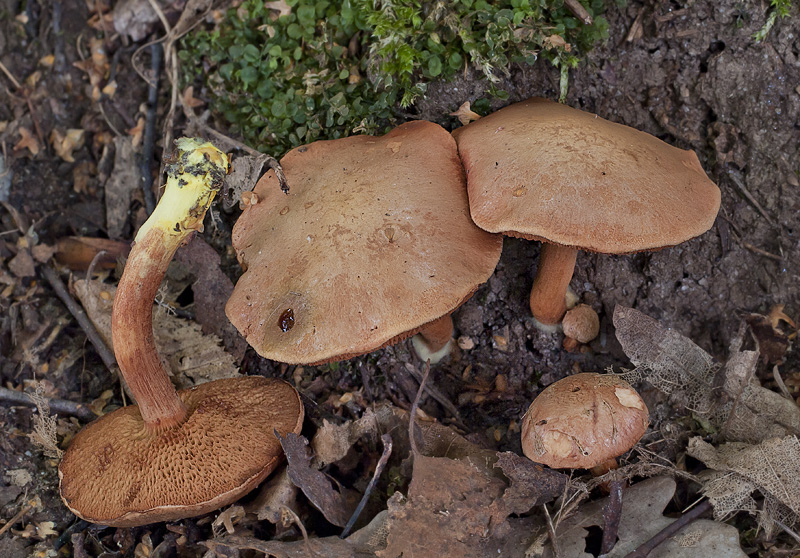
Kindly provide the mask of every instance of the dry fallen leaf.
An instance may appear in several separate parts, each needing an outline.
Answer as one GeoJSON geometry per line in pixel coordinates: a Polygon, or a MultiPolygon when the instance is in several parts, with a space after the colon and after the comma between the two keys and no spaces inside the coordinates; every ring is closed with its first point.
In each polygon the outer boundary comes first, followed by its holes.
{"type": "Polygon", "coordinates": [[[50,142],[54,149],[57,155],[67,162],[74,162],[73,151],[82,147],[84,142],[84,129],[68,129],[64,135],[58,129],[53,129],[50,136],[50,142]]]}
{"type": "Polygon", "coordinates": [[[800,410],[794,402],[760,386],[754,373],[758,360],[757,351],[740,351],[743,329],[733,340],[728,361],[724,367],[689,339],[636,310],[617,305],[614,314],[614,323],[617,337],[627,355],[638,368],[623,375],[626,380],[632,383],[645,380],[671,397],[674,404],[689,410],[697,417],[721,433],[727,440],[757,443],[769,437],[780,437],[790,434],[800,434],[800,410]]]}
{"type": "Polygon", "coordinates": [[[18,130],[21,138],[12,148],[16,151],[27,149],[35,157],[39,152],[41,148],[38,140],[27,127],[20,126],[18,130]]]}
{"type": "Polygon", "coordinates": [[[306,496],[316,508],[320,510],[328,521],[340,527],[344,527],[351,516],[358,501],[356,494],[352,491],[342,486],[331,477],[311,466],[311,453],[308,447],[308,441],[305,437],[290,433],[285,437],[279,438],[286,455],[289,478],[306,496]]]}
{"type": "MultiPolygon", "coordinates": [[[[239,372],[232,356],[221,347],[219,338],[213,335],[204,335],[197,323],[179,318],[162,311],[154,310],[153,324],[156,347],[167,368],[173,375],[173,380],[179,388],[186,388],[212,380],[239,376],[239,372]]],[[[92,322],[108,346],[113,350],[111,339],[111,312],[116,287],[104,284],[101,280],[75,280],[71,285],[92,322]]]]}
{"type": "Polygon", "coordinates": [[[292,14],[292,9],[285,0],[279,0],[275,1],[268,1],[264,2],[264,6],[270,10],[277,11],[279,17],[292,14]]]}
{"type": "Polygon", "coordinates": [[[800,524],[800,441],[795,435],[782,438],[771,438],[757,445],[738,443],[727,443],[716,448],[698,437],[690,439],[687,453],[703,462],[716,472],[704,476],[706,481],[703,492],[714,504],[715,517],[722,518],[741,510],[749,510],[758,514],[759,525],[767,531],[769,539],[776,528],[775,519],[790,527],[800,524]],[[765,499],[760,511],[752,496],[757,489],[765,499]]]}
{"type": "MultiPolygon", "coordinates": [[[[676,482],[670,477],[656,477],[638,483],[626,489],[624,493],[622,513],[617,542],[612,551],[604,556],[608,558],[622,558],[674,521],[674,518],[665,517],[662,512],[672,499],[676,488],[676,482]]],[[[726,558],[746,558],[739,544],[739,533],[735,527],[709,520],[700,519],[690,524],[676,537],[672,537],[660,544],[649,554],[649,558],[694,558],[703,557],[726,558]]],[[[587,552],[587,539],[590,535],[589,529],[603,527],[603,508],[607,505],[608,497],[582,505],[576,513],[560,523],[556,531],[560,555],[571,558],[592,558],[593,554],[587,552]]],[[[554,556],[548,542],[544,555],[545,558],[554,556]]]]}
{"type": "Polygon", "coordinates": [[[478,114],[471,110],[471,105],[469,101],[465,101],[456,111],[450,113],[450,116],[456,116],[463,126],[482,117],[478,114]]]}

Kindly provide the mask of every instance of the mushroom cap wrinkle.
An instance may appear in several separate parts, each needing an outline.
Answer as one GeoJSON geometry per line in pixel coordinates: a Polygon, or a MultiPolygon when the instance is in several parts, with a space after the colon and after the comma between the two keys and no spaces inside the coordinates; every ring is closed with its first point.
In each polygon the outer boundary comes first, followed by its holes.
{"type": "Polygon", "coordinates": [[[545,388],[532,403],[522,422],[522,448],[525,455],[532,460],[556,468],[590,468],[623,454],[636,444],[645,432],[649,422],[648,411],[640,396],[627,382],[613,375],[605,374],[580,373],[562,379],[545,388]]]}
{"type": "Polygon", "coordinates": [[[533,98],[509,106],[453,131],[467,174],[471,214],[476,224],[485,230],[604,253],[628,253],[672,246],[702,234],[712,226],[720,206],[720,189],[706,176],[695,153],[671,146],[649,134],[546,99],[533,98]]]}
{"type": "Polygon", "coordinates": [[[180,426],[152,432],[146,428],[136,405],[131,405],[108,414],[91,423],[76,435],[59,466],[61,496],[65,503],[76,515],[92,522],[121,527],[127,527],[197,516],[231,503],[257,486],[279,464],[283,451],[273,429],[284,435],[290,432],[299,433],[305,412],[297,391],[284,381],[253,376],[214,381],[178,392],[190,414],[180,426]]]}
{"type": "Polygon", "coordinates": [[[422,326],[454,310],[490,277],[500,257],[502,238],[477,228],[470,218],[464,173],[453,138],[443,128],[430,122],[419,121],[403,124],[383,137],[359,136],[317,142],[291,150],[281,161],[289,186],[288,196],[281,192],[274,172],[268,172],[254,188],[256,203],[248,205],[234,227],[232,242],[244,270],[225,309],[231,321],[261,356],[286,363],[316,363],[348,358],[374,350],[412,335],[422,326]]]}

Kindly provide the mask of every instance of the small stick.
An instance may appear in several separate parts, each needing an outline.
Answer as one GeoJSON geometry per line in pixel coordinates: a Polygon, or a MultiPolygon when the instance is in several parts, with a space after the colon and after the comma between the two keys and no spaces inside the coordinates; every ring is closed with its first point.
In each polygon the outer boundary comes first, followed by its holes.
{"type": "Polygon", "coordinates": [[[159,77],[161,67],[163,50],[159,43],[155,43],[150,46],[152,75],[149,84],[146,118],[142,150],[139,168],[141,173],[142,187],[147,215],[152,213],[156,205],[156,201],[153,189],[152,159],[155,146],[155,132],[157,115],[159,77]]]}
{"type": "Polygon", "coordinates": [[[614,547],[616,543],[622,514],[624,480],[616,480],[610,482],[610,495],[608,504],[603,508],[603,518],[604,522],[601,546],[601,554],[608,554],[614,547]]]}
{"type": "Polygon", "coordinates": [[[391,437],[388,433],[381,436],[383,446],[383,452],[377,464],[373,475],[359,503],[340,536],[343,539],[347,537],[357,520],[363,510],[376,483],[387,463],[392,453],[392,441],[391,437]]]}
{"type": "Polygon", "coordinates": [[[420,453],[416,444],[416,439],[414,435],[414,427],[416,424],[416,414],[423,391],[430,372],[430,360],[426,361],[426,366],[417,394],[410,410],[409,431],[409,440],[412,451],[412,455],[416,455],[420,453]]]}
{"type": "Polygon", "coordinates": [[[15,77],[0,60],[0,69],[8,78],[13,84],[17,90],[21,89],[22,87],[18,80],[15,77]]]}
{"type": "MultiPolygon", "coordinates": [[[[428,385],[425,389],[427,393],[448,411],[456,420],[456,425],[465,430],[468,430],[464,424],[456,407],[449,399],[436,388],[428,385]]],[[[423,377],[420,371],[415,368],[409,368],[410,372],[419,383],[423,377]]]]}
{"type": "MultiPolygon", "coordinates": [[[[87,406],[67,400],[57,399],[47,399],[52,411],[57,414],[63,414],[75,416],[84,421],[89,421],[93,420],[97,417],[87,406]]],[[[34,402],[27,393],[0,387],[0,402],[11,405],[16,405],[28,407],[36,407],[34,402]]]]}
{"type": "Polygon", "coordinates": [[[660,531],[649,540],[638,547],[633,551],[625,556],[625,558],[645,558],[660,544],[674,535],[690,523],[708,511],[712,509],[712,503],[708,500],[705,501],[660,531]]]}
{"type": "Polygon", "coordinates": [[[281,506],[281,521],[286,527],[292,523],[296,524],[300,530],[304,540],[307,555],[310,557],[316,556],[316,553],[312,550],[306,528],[305,527],[300,519],[295,512],[286,506],[281,506]]]}
{"type": "Polygon", "coordinates": [[[557,538],[554,526],[548,509],[546,504],[542,504],[543,511],[547,520],[547,525],[548,533],[550,538],[553,551],[555,558],[559,558],[560,554],[557,543],[557,538]]]}
{"type": "Polygon", "coordinates": [[[30,510],[35,507],[35,499],[31,499],[26,502],[22,507],[19,512],[8,521],[0,530],[0,537],[7,531],[15,524],[22,519],[23,516],[30,510]]]}
{"type": "Polygon", "coordinates": [[[44,276],[50,284],[57,295],[62,301],[81,327],[108,369],[114,374],[118,374],[119,372],[114,355],[106,345],[81,306],[77,304],[69,293],[66,287],[54,269],[48,265],[43,265],[41,269],[44,276]]]}
{"type": "Polygon", "coordinates": [[[728,175],[745,197],[764,218],[770,225],[777,228],[777,224],[775,222],[755,198],[749,191],[740,177],[732,171],[728,171],[728,175]]]}
{"type": "Polygon", "coordinates": [[[577,0],[564,0],[564,6],[568,8],[568,10],[586,25],[590,25],[594,22],[591,16],[582,4],[577,0]]]}

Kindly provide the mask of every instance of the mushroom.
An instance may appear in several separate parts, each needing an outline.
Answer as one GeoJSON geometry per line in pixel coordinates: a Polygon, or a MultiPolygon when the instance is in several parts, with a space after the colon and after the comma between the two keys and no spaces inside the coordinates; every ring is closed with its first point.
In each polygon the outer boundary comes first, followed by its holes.
{"type": "Polygon", "coordinates": [[[544,326],[558,326],[566,310],[565,294],[573,273],[578,249],[610,254],[624,254],[673,246],[703,233],[713,225],[720,205],[720,189],[706,176],[695,153],[675,148],[645,133],[542,98],[533,98],[509,106],[453,131],[467,173],[470,210],[474,222],[485,230],[543,242],[530,297],[531,310],[535,319],[544,326]]]}
{"type": "Polygon", "coordinates": [[[112,338],[120,371],[138,404],[122,408],[92,422],[74,437],[59,466],[60,490],[63,501],[77,516],[92,522],[124,527],[197,516],[232,502],[255,487],[277,466],[283,451],[274,433],[300,432],[304,411],[296,389],[283,381],[258,377],[245,377],[214,381],[176,393],[154,347],[152,324],[153,299],[176,248],[196,230],[202,230],[203,217],[222,184],[228,165],[227,157],[210,144],[196,139],[182,138],[177,141],[178,155],[168,162],[166,190],[154,212],[138,232],[116,294],[112,316],[112,338]]]}
{"type": "Polygon", "coordinates": [[[256,185],[253,196],[234,227],[232,241],[244,271],[226,307],[227,316],[260,355],[273,360],[295,364],[320,363],[345,359],[376,350],[421,332],[430,352],[447,352],[453,329],[450,313],[467,300],[492,273],[500,257],[503,237],[480,230],[470,219],[463,169],[453,139],[441,126],[425,121],[408,122],[382,137],[360,136],[317,142],[291,150],[281,161],[290,188],[287,196],[278,191],[276,175],[271,170],[256,185]]]}
{"type": "Polygon", "coordinates": [[[598,314],[589,306],[585,304],[579,304],[566,312],[562,321],[562,327],[565,337],[563,345],[566,350],[571,352],[577,349],[579,345],[591,342],[599,333],[600,326],[598,314]]]}
{"type": "Polygon", "coordinates": [[[572,468],[593,469],[594,474],[601,474],[616,466],[616,457],[631,449],[646,431],[649,421],[647,408],[638,393],[626,382],[617,376],[607,374],[579,373],[562,379],[545,388],[532,403],[522,421],[521,430],[523,453],[531,460],[555,468],[572,468]]]}

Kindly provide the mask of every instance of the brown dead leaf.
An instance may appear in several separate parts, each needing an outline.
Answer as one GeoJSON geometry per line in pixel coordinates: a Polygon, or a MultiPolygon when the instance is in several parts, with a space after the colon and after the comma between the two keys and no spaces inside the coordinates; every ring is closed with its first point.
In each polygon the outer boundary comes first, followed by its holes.
{"type": "Polygon", "coordinates": [[[64,135],[59,130],[54,128],[51,133],[50,138],[50,142],[54,149],[57,155],[67,162],[74,162],[73,151],[82,147],[84,142],[84,129],[68,129],[64,135]]]}
{"type": "Polygon", "coordinates": [[[116,32],[130,37],[132,41],[137,42],[145,38],[155,27],[158,23],[158,16],[148,0],[121,0],[115,4],[113,11],[113,24],[116,32]]]}
{"type": "Polygon", "coordinates": [[[289,478],[296,486],[301,489],[312,504],[321,511],[327,520],[333,524],[342,527],[346,525],[352,514],[358,501],[356,494],[352,491],[342,486],[331,477],[311,466],[311,454],[306,437],[290,433],[285,437],[279,438],[287,458],[289,478]]]}
{"type": "Polygon", "coordinates": [[[501,500],[504,510],[508,514],[520,514],[528,512],[535,507],[550,501],[562,493],[568,476],[551,469],[547,469],[526,458],[511,452],[497,453],[498,458],[493,467],[501,469],[504,475],[511,481],[511,485],[505,491],[501,500]]]}
{"type": "Polygon", "coordinates": [[[247,512],[256,514],[258,520],[267,520],[274,524],[280,523],[282,518],[282,508],[288,508],[297,514],[297,488],[290,480],[287,468],[283,467],[278,473],[271,475],[258,491],[258,494],[247,507],[247,512]]]}
{"type": "Polygon", "coordinates": [[[757,443],[769,437],[782,437],[788,434],[800,434],[800,410],[794,402],[760,386],[754,372],[758,358],[757,351],[741,351],[743,329],[733,340],[728,361],[724,367],[689,339],[636,310],[618,305],[613,313],[617,337],[627,355],[638,368],[623,375],[626,380],[633,383],[644,379],[669,396],[674,404],[690,410],[696,417],[709,423],[713,428],[721,430],[727,440],[757,443]]]}
{"type": "Polygon", "coordinates": [[[759,352],[764,362],[768,364],[781,364],[790,346],[789,335],[780,328],[780,323],[785,322],[793,331],[797,329],[794,321],[783,312],[784,305],[775,305],[766,316],[755,313],[748,314],[745,319],[750,328],[758,346],[759,352]]]}
{"type": "Polygon", "coordinates": [[[38,139],[34,136],[28,128],[20,126],[18,130],[20,135],[20,140],[12,147],[16,151],[26,149],[35,157],[41,149],[38,139]]]}
{"type": "Polygon", "coordinates": [[[106,223],[108,236],[112,239],[118,239],[122,237],[129,219],[130,207],[133,191],[137,189],[139,181],[139,173],[136,166],[134,145],[131,137],[115,137],[114,142],[115,148],[114,169],[105,184],[106,223]]]}
{"type": "Polygon", "coordinates": [[[197,278],[191,285],[194,298],[195,318],[202,327],[204,333],[212,333],[222,339],[224,345],[237,361],[241,361],[248,346],[246,341],[231,323],[225,312],[225,305],[234,289],[232,281],[221,269],[221,260],[219,254],[198,235],[189,243],[178,250],[175,260],[197,278]]]}
{"type": "Polygon", "coordinates": [[[140,145],[142,140],[146,122],[144,117],[140,116],[137,121],[136,125],[132,128],[126,130],[126,133],[131,136],[132,144],[134,148],[140,145]]]}
{"type": "MultiPolygon", "coordinates": [[[[213,335],[204,335],[197,323],[176,317],[162,310],[155,309],[153,313],[153,327],[156,346],[166,369],[172,373],[174,381],[179,388],[188,388],[198,384],[217,379],[235,377],[240,374],[232,356],[221,348],[219,338],[213,335]]],[[[80,300],[88,316],[108,346],[113,350],[111,335],[111,312],[116,287],[104,284],[101,280],[75,280],[70,286],[80,300]]]]}
{"type": "Polygon", "coordinates": [[[450,116],[456,116],[463,126],[482,117],[478,114],[471,110],[471,105],[469,101],[465,101],[456,111],[450,113],[450,116]]]}
{"type": "MultiPolygon", "coordinates": [[[[618,539],[612,551],[603,556],[610,558],[623,558],[676,519],[663,516],[663,510],[671,501],[676,489],[676,482],[670,477],[655,477],[638,483],[625,490],[618,539]]],[[[680,533],[685,537],[672,537],[662,543],[650,554],[650,558],[747,558],[739,544],[738,532],[735,527],[709,520],[698,519],[680,533]]],[[[590,558],[594,556],[586,550],[591,528],[603,528],[603,510],[607,505],[608,497],[582,505],[577,512],[558,524],[556,534],[561,557],[590,558]]],[[[549,541],[542,555],[546,558],[553,558],[552,548],[549,541]]]]}
{"type": "Polygon", "coordinates": [[[25,278],[35,276],[35,264],[33,259],[29,250],[25,249],[20,249],[17,254],[8,263],[8,268],[17,278],[25,278]]]}
{"type": "Polygon", "coordinates": [[[292,9],[285,0],[279,0],[275,1],[270,1],[264,2],[264,6],[270,10],[277,11],[279,17],[292,14],[292,9]]]}
{"type": "Polygon", "coordinates": [[[757,489],[766,500],[758,513],[760,526],[766,529],[768,538],[776,530],[775,519],[792,528],[800,523],[800,442],[795,435],[782,438],[771,438],[757,445],[738,443],[727,443],[716,448],[698,437],[690,439],[687,453],[703,462],[717,473],[707,475],[703,491],[714,504],[715,517],[721,518],[740,510],[756,511],[758,507],[752,495],[757,489]]]}
{"type": "Polygon", "coordinates": [[[204,106],[206,103],[202,100],[194,97],[193,93],[194,93],[193,87],[194,86],[190,85],[183,91],[182,96],[183,105],[191,109],[204,106]]]}
{"type": "Polygon", "coordinates": [[[55,258],[57,262],[73,271],[86,272],[93,260],[97,271],[115,269],[118,259],[126,257],[130,250],[130,243],[101,238],[69,236],[60,238],[56,243],[55,250],[55,258]],[[97,257],[100,252],[105,252],[102,256],[97,257]]]}

